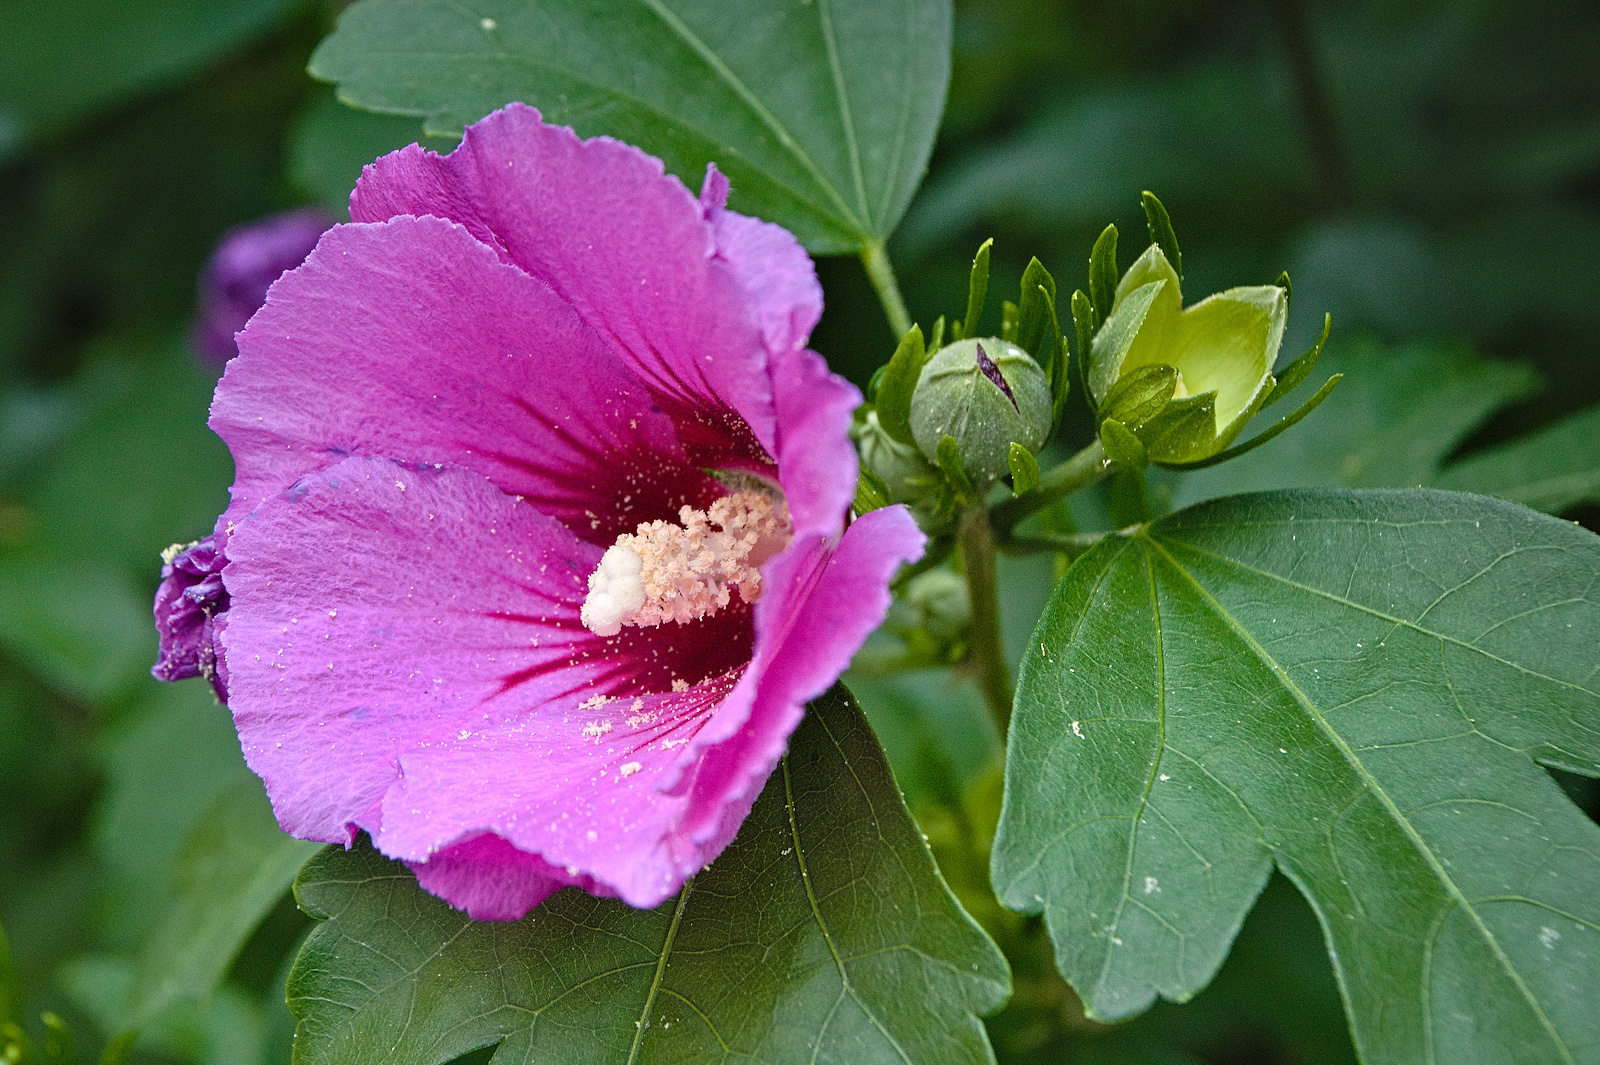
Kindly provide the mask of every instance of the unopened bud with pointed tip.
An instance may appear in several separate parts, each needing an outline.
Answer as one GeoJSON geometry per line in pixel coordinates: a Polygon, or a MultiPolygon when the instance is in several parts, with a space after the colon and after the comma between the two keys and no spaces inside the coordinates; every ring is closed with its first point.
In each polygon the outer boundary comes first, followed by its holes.
{"type": "Polygon", "coordinates": [[[980,491],[1007,472],[1010,447],[1014,443],[1036,452],[1048,438],[1053,416],[1050,386],[1042,369],[1022,348],[997,337],[962,340],[940,349],[924,366],[911,401],[910,424],[914,439],[925,456],[935,458],[940,439],[949,434],[958,442],[962,468],[980,491]]]}

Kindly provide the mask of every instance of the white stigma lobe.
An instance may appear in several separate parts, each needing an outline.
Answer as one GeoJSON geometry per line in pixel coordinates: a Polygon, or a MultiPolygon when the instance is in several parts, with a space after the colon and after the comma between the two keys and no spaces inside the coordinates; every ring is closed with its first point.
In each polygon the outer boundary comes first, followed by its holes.
{"type": "Polygon", "coordinates": [[[659,520],[638,525],[636,533],[620,535],[588,580],[589,590],[580,615],[585,626],[600,636],[616,635],[625,625],[650,627],[669,621],[683,622],[701,619],[729,605],[734,588],[746,603],[754,603],[762,593],[759,566],[784,548],[793,529],[784,502],[759,491],[735,491],[716,500],[706,512],[683,505],[678,515],[681,525],[659,520]]]}

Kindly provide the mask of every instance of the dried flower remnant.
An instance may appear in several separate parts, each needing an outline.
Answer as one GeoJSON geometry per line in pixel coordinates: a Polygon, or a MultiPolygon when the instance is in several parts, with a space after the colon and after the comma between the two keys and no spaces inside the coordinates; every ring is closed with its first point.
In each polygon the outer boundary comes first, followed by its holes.
{"type": "Polygon", "coordinates": [[[412,146],[370,165],[352,198],[352,224],[331,229],[305,263],[276,283],[219,386],[210,424],[230,444],[238,471],[231,505],[216,526],[228,609],[216,619],[229,700],[248,762],[264,779],[281,824],[298,837],[346,843],[366,831],[381,852],[408,861],[424,887],[480,918],[516,919],[562,884],[654,907],[731,841],[810,700],[829,686],[888,608],[887,580],[924,542],[902,507],[884,508],[845,526],[857,474],[848,428],[860,395],[804,347],[822,302],[810,260],[786,230],[724,209],[728,183],[712,169],[698,198],[643,153],[606,137],[585,141],[516,104],[470,127],[459,149],[444,157],[412,146]]]}

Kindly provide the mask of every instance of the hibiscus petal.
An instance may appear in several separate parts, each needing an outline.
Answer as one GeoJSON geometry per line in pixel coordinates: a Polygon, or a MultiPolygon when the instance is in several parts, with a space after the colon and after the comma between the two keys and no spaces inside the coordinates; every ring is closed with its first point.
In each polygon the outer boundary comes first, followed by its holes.
{"type": "Polygon", "coordinates": [[[248,763],[264,779],[283,828],[301,838],[348,842],[353,824],[376,832],[381,826],[370,815],[398,777],[400,755],[422,744],[437,743],[534,707],[578,705],[608,670],[601,640],[582,627],[577,614],[600,548],[579,541],[558,522],[505,495],[476,473],[457,468],[407,467],[382,459],[352,458],[307,479],[264,504],[235,530],[223,579],[233,599],[222,640],[229,670],[230,704],[248,763]]]}
{"type": "Polygon", "coordinates": [[[413,144],[366,167],[350,202],[354,221],[379,221],[399,215],[434,215],[455,221],[561,295],[612,345],[680,425],[697,424],[702,431],[684,442],[703,466],[763,461],[773,451],[774,421],[764,352],[738,283],[715,255],[714,237],[696,198],[652,156],[604,136],[582,142],[569,128],[545,125],[534,108],[514,103],[467,128],[460,146],[444,157],[413,144]]]}
{"type": "Polygon", "coordinates": [[[756,605],[756,648],[751,664],[717,714],[699,730],[690,749],[704,751],[690,789],[695,800],[689,807],[681,830],[714,857],[731,841],[801,718],[805,703],[823,693],[841,674],[856,651],[887,614],[890,601],[889,582],[900,565],[922,556],[927,540],[905,507],[894,506],[872,511],[851,524],[836,545],[820,537],[792,546],[763,572],[773,591],[756,605]]]}
{"type": "Polygon", "coordinates": [[[524,883],[518,898],[533,897],[541,878],[576,884],[595,894],[615,895],[637,907],[655,907],[716,855],[678,830],[699,804],[718,802],[718,796],[664,794],[659,782],[677,775],[692,755],[687,745],[734,684],[726,677],[684,691],[649,694],[563,713],[530,714],[472,735],[415,748],[401,757],[402,778],[384,802],[378,849],[425,869],[442,856],[458,868],[438,881],[440,896],[462,908],[475,901],[474,868],[494,884],[524,883]],[[453,840],[475,837],[486,830],[513,845],[513,853],[490,850],[462,863],[453,840]],[[539,864],[529,864],[522,855],[537,855],[539,864]]]}
{"type": "Polygon", "coordinates": [[[839,530],[854,496],[858,474],[858,456],[848,434],[853,412],[863,399],[858,389],[829,371],[819,354],[799,347],[773,359],[772,376],[778,416],[777,454],[781,479],[797,540],[812,535],[833,535],[839,530]]]}
{"type": "Polygon", "coordinates": [[[708,165],[701,195],[701,207],[713,228],[717,256],[728,264],[743,291],[770,352],[776,355],[804,345],[822,313],[823,294],[811,259],[795,237],[784,227],[725,209],[729,182],[713,165],[708,165]]]}
{"type": "Polygon", "coordinates": [[[604,545],[646,520],[673,519],[684,502],[701,508],[721,491],[685,458],[668,417],[653,406],[649,394],[563,300],[457,226],[437,218],[396,218],[382,224],[341,226],[327,234],[305,264],[282,278],[239,339],[240,350],[218,387],[210,424],[230,444],[238,472],[226,521],[235,521],[307,473],[332,466],[348,455],[380,455],[403,461],[458,464],[482,474],[505,492],[524,496],[585,539],[604,545]]]}
{"type": "Polygon", "coordinates": [[[498,836],[485,834],[461,842],[435,855],[426,863],[410,863],[422,887],[479,920],[518,920],[551,893],[571,881],[539,857],[519,850],[498,836]]]}

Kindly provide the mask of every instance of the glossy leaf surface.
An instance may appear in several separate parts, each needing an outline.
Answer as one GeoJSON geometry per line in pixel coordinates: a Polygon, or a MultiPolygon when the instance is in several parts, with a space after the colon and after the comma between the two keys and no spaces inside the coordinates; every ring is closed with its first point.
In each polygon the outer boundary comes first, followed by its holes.
{"type": "Polygon", "coordinates": [[[578,0],[496,0],[467,7],[444,0],[364,0],[343,13],[335,33],[313,55],[312,73],[339,84],[342,99],[373,110],[423,116],[429,132],[452,133],[508,102],[519,100],[539,107],[548,121],[571,125],[582,135],[609,134],[660,156],[692,189],[698,189],[707,161],[715,161],[733,182],[733,207],[788,226],[814,252],[856,251],[886,237],[903,213],[928,161],[949,78],[951,19],[950,0],[816,0],[810,3],[764,0],[729,4],[715,0],[632,0],[624,4],[578,0]]]}
{"type": "Polygon", "coordinates": [[[330,847],[308,865],[296,889],[302,906],[325,920],[304,947],[288,986],[298,1020],[297,1065],[367,1062],[434,1065],[477,1047],[500,1043],[497,1060],[550,1063],[705,1062],[967,1063],[993,1061],[978,1015],[996,1009],[1008,996],[1009,978],[1002,956],[952,898],[903,804],[878,745],[852,699],[835,693],[814,703],[733,845],[676,897],[651,912],[566,889],[516,923],[474,922],[419,889],[412,874],[363,845],[348,853],[330,847]]]}
{"type": "Polygon", "coordinates": [[[1008,757],[1008,793],[994,855],[994,882],[1008,906],[1045,914],[1061,966],[1093,1015],[1109,1019],[1140,1012],[1158,996],[1186,1000],[1209,982],[1274,864],[1301,888],[1320,918],[1360,1051],[1367,1063],[1600,1062],[1600,1022],[1591,999],[1600,975],[1600,830],[1565,797],[1539,763],[1600,776],[1600,694],[1595,686],[1600,635],[1600,540],[1580,528],[1496,500],[1423,490],[1407,492],[1287,492],[1237,498],[1192,508],[1100,546],[1074,564],[1057,590],[1024,659],[1008,757]]]}

